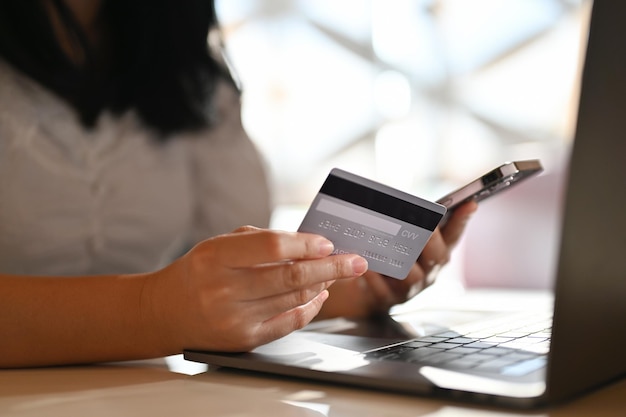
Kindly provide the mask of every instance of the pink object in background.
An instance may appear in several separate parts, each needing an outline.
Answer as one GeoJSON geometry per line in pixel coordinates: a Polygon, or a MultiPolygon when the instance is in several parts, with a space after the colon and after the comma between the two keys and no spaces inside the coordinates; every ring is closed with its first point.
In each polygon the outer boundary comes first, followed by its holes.
{"type": "Polygon", "coordinates": [[[563,180],[562,169],[552,169],[496,197],[481,203],[479,209],[468,225],[461,249],[463,253],[464,282],[467,287],[534,288],[550,288],[553,283],[553,273],[556,267],[556,258],[558,235],[560,228],[560,213],[563,180]]]}

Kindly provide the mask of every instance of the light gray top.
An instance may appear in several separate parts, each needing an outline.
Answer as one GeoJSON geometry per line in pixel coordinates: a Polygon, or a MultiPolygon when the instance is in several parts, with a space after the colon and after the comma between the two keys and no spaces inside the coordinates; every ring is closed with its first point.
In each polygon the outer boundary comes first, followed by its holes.
{"type": "Polygon", "coordinates": [[[239,99],[233,90],[223,85],[219,91],[219,123],[209,131],[181,136],[161,145],[154,141],[154,133],[144,127],[134,113],[130,112],[118,118],[106,113],[101,116],[95,130],[86,130],[79,124],[76,113],[61,99],[0,60],[0,273],[47,275],[71,275],[146,272],[162,267],[195,242],[246,224],[266,227],[269,219],[270,205],[263,161],[241,126],[239,99]]]}

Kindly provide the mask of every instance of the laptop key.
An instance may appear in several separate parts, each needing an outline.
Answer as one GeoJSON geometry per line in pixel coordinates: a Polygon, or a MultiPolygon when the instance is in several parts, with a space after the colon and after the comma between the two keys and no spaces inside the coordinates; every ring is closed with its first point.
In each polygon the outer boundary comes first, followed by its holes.
{"type": "Polygon", "coordinates": [[[499,356],[505,355],[511,352],[511,349],[504,348],[500,347],[489,347],[491,348],[483,349],[482,348],[481,353],[488,355],[499,356]]]}
{"type": "Polygon", "coordinates": [[[453,360],[459,359],[463,356],[459,354],[454,354],[447,351],[442,351],[439,353],[434,354],[426,357],[422,360],[418,360],[427,364],[433,365],[440,364],[446,364],[453,360]]]}
{"type": "Polygon", "coordinates": [[[486,349],[494,347],[496,345],[492,344],[478,341],[477,342],[473,342],[463,346],[465,346],[465,347],[481,349],[486,349]]]}
{"type": "Polygon", "coordinates": [[[441,349],[435,349],[428,347],[422,347],[424,348],[419,348],[404,352],[397,357],[397,360],[403,360],[411,362],[419,361],[423,360],[429,356],[435,354],[443,352],[441,349]]]}
{"type": "Polygon", "coordinates": [[[471,348],[464,346],[458,346],[454,348],[453,348],[447,351],[459,354],[467,355],[471,355],[477,353],[485,351],[481,349],[471,348]]]}
{"type": "Polygon", "coordinates": [[[437,343],[430,345],[431,348],[440,349],[449,349],[458,348],[459,346],[458,344],[443,342],[439,343],[437,343]]]}

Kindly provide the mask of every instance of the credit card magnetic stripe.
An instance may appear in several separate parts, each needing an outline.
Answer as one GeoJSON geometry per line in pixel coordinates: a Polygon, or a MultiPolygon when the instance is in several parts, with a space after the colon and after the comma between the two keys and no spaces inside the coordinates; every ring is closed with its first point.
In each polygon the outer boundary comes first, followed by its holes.
{"type": "Polygon", "coordinates": [[[406,222],[431,231],[434,231],[442,217],[442,213],[438,213],[391,195],[335,175],[331,172],[322,186],[319,192],[351,203],[368,209],[406,222]]]}

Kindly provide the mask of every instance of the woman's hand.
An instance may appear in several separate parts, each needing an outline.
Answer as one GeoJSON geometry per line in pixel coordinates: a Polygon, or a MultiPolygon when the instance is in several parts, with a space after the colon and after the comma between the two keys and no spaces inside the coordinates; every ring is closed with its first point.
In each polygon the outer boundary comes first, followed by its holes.
{"type": "Polygon", "coordinates": [[[148,279],[144,299],[144,316],[162,326],[163,342],[180,350],[184,348],[231,351],[245,351],[283,336],[306,325],[317,315],[328,295],[327,289],[335,280],[358,277],[367,270],[367,261],[356,255],[327,256],[333,251],[332,243],[319,235],[281,232],[245,227],[234,232],[203,241],[184,256],[148,279]]]}
{"type": "Polygon", "coordinates": [[[465,228],[466,223],[477,208],[477,203],[470,202],[457,208],[442,229],[436,229],[406,279],[402,280],[393,279],[371,271],[366,272],[363,276],[344,280],[335,284],[330,290],[330,295],[317,318],[322,319],[336,317],[363,317],[387,312],[392,306],[406,301],[414,296],[433,283],[439,270],[449,261],[451,252],[454,247],[458,242],[465,228]]]}

